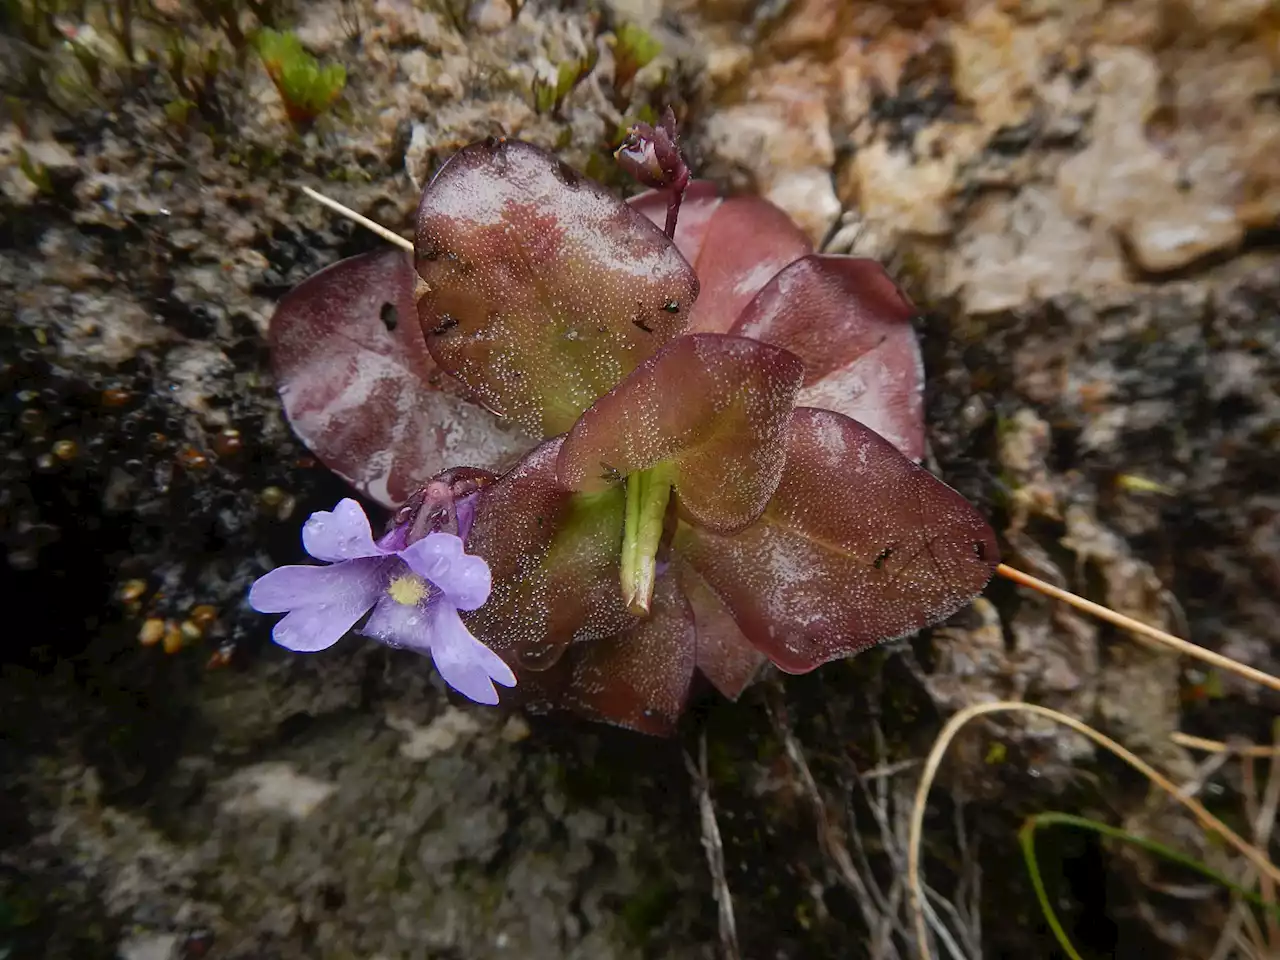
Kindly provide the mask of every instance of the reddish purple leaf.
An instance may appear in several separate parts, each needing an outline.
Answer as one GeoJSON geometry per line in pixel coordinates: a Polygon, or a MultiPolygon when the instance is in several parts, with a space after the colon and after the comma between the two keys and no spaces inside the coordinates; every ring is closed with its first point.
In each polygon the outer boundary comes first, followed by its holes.
{"type": "MultiPolygon", "coordinates": [[[[785,213],[761,197],[749,196],[722,198],[714,195],[715,187],[703,181],[694,181],[686,194],[675,236],[676,245],[695,269],[702,291],[689,319],[688,332],[728,332],[754,295],[786,265],[812,252],[812,243],[785,213]]],[[[631,200],[633,206],[658,224],[664,223],[666,203],[663,193],[645,194],[631,200]]]]}
{"type": "Polygon", "coordinates": [[[674,483],[682,511],[699,523],[725,531],[741,528],[759,516],[778,484],[785,454],[785,430],[803,374],[801,362],[787,351],[753,340],[718,334],[701,334],[677,338],[586,411],[563,442],[558,465],[559,481],[572,490],[593,491],[607,490],[617,474],[626,475],[668,460],[677,468],[674,483]]]}
{"type": "Polygon", "coordinates": [[[272,365],[289,422],[302,441],[325,465],[375,501],[390,507],[404,500],[423,482],[448,466],[465,465],[496,469],[513,463],[530,442],[526,434],[509,426],[500,428],[491,414],[469,400],[463,388],[437,368],[427,352],[417,323],[413,295],[415,276],[409,256],[399,250],[388,249],[343,260],[309,277],[281,300],[268,328],[272,365]]]}
{"type": "Polygon", "coordinates": [[[999,560],[995,534],[980,513],[958,493],[909,460],[875,432],[838,413],[799,407],[792,416],[785,472],[777,491],[759,522],[729,537],[685,524],[677,530],[675,546],[726,603],[746,636],[784,671],[798,673],[936,623],[958,611],[984,588],[999,560]]]}
{"type": "Polygon", "coordinates": [[[736,700],[747,686],[754,680],[766,658],[744,635],[723,603],[690,565],[681,562],[679,574],[681,585],[692,610],[696,629],[696,664],[698,669],[722,695],[731,700],[736,700]]]}
{"type": "Polygon", "coordinates": [[[466,147],[451,158],[424,191],[418,213],[416,267],[424,281],[416,307],[429,350],[440,366],[473,390],[489,407],[547,437],[567,431],[582,411],[685,327],[699,285],[693,270],[662,232],[600,185],[576,173],[551,154],[527,143],[494,139],[466,147]]]}
{"type": "Polygon", "coordinates": [[[731,333],[775,344],[796,353],[805,363],[805,382],[796,402],[845,414],[881,434],[917,463],[924,455],[923,363],[911,322],[916,309],[877,261],[854,257],[811,255],[791,263],[769,282],[744,309],[731,333]]]}
{"type": "Polygon", "coordinates": [[[562,695],[562,703],[582,716],[654,735],[669,735],[674,729],[687,699],[695,666],[695,633],[692,612],[674,576],[668,575],[657,580],[651,614],[621,635],[575,646],[571,651],[573,673],[562,695]]]}
{"type": "Polygon", "coordinates": [[[540,445],[509,473],[481,491],[467,549],[488,562],[494,584],[489,600],[478,610],[463,616],[475,635],[520,670],[545,670],[556,664],[570,644],[614,635],[635,621],[622,604],[619,567],[624,503],[622,488],[614,487],[597,494],[573,494],[556,484],[555,465],[563,439],[558,438],[540,445]]]}
{"type": "Polygon", "coordinates": [[[657,581],[651,615],[623,632],[607,638],[572,645],[558,662],[545,671],[519,671],[518,683],[507,700],[537,714],[566,709],[588,719],[610,723],[651,735],[666,736],[673,732],[687,699],[695,666],[695,639],[692,614],[675,578],[668,574],[657,581]]]}

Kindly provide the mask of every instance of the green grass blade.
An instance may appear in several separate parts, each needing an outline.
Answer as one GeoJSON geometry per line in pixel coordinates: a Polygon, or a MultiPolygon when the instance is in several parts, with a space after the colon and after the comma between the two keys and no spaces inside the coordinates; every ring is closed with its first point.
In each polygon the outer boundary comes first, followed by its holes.
{"type": "Polygon", "coordinates": [[[1043,914],[1064,952],[1073,960],[1084,960],[1071,943],[1049,900],[1035,853],[1035,832],[1039,827],[1064,826],[1092,831],[1109,838],[1132,844],[1150,853],[1175,863],[1221,885],[1252,904],[1280,919],[1280,906],[1266,903],[1255,893],[1230,880],[1201,862],[1157,842],[1130,833],[1122,829],[1084,817],[1060,812],[1044,812],[1030,817],[1019,832],[1019,841],[1030,878],[1043,914]]]}

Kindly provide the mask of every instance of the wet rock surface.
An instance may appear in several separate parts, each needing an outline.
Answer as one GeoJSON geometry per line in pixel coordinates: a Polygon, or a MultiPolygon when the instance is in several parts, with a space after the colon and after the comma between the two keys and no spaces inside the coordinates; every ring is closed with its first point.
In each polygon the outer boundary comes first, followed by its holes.
{"type": "MultiPolygon", "coordinates": [[[[1211,676],[1005,583],[932,635],[781,683],[769,678],[733,705],[705,696],[672,742],[451,704],[426,663],[354,640],[307,658],[274,649],[243,593],[266,568],[300,559],[299,522],[345,493],[289,433],[269,374],[263,333],[277,297],[315,269],[380,242],[310,203],[294,187],[307,182],[396,230],[410,223],[419,185],[460,145],[499,131],[557,149],[573,165],[607,178],[609,140],[628,115],[670,101],[682,109],[698,174],[764,193],[828,248],[885,258],[926,312],[920,324],[929,377],[931,466],[994,517],[1011,564],[1273,673],[1280,634],[1280,300],[1277,27],[1258,3],[1131,2],[986,4],[614,0],[606,5],[363,1],[305,4],[279,14],[315,54],[349,69],[343,101],[306,133],[293,131],[262,67],[210,23],[175,21],[196,44],[223,50],[224,62],[194,98],[164,51],[167,3],[136,27],[142,66],[129,69],[98,16],[98,83],[61,47],[31,75],[8,37],[3,82],[17,93],[0,133],[0,338],[0,583],[12,609],[0,682],[0,949],[21,957],[703,957],[719,950],[715,906],[685,759],[703,731],[744,957],[873,955],[868,916],[833,855],[832,835],[870,835],[873,819],[854,773],[883,768],[893,793],[907,786],[942,717],[975,701],[1025,697],[1094,722],[1178,779],[1195,773],[1172,731],[1266,741],[1276,699],[1235,678],[1211,676]],[[649,29],[664,51],[620,93],[605,32],[627,20],[649,29]],[[597,45],[602,59],[557,112],[534,109],[533,81],[597,45]]],[[[1038,721],[1008,718],[960,737],[929,823],[930,880],[950,897],[979,864],[987,911],[985,955],[1049,953],[1013,840],[1022,816],[1045,808],[1134,816],[1147,792],[1082,739],[1038,721]],[[954,801],[965,801],[966,847],[954,831],[954,801]]],[[[1176,952],[1207,934],[1149,891],[1150,872],[1096,846],[1068,848],[1060,872],[1083,948],[1176,952]],[[1083,930],[1099,915],[1115,928],[1094,943],[1083,930]],[[1089,898],[1105,880],[1120,892],[1110,906],[1089,898]]],[[[886,885],[900,866],[872,839],[869,870],[886,885]]],[[[1216,802],[1238,809],[1239,773],[1223,767],[1216,802]]],[[[1203,855],[1204,836],[1172,824],[1167,842],[1203,855]]]]}

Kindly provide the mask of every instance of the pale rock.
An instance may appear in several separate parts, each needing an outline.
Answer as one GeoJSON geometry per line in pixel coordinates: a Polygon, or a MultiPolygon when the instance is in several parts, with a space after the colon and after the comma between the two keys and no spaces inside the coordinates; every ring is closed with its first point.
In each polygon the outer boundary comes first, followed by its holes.
{"type": "Polygon", "coordinates": [[[301,17],[294,29],[295,34],[306,49],[316,54],[329,54],[337,51],[348,38],[351,32],[351,25],[349,21],[344,20],[345,6],[341,4],[323,3],[309,3],[299,7],[301,17]]]}
{"type": "Polygon", "coordinates": [[[822,241],[841,212],[841,204],[836,195],[831,172],[825,168],[811,167],[781,173],[767,185],[763,196],[790,216],[817,246],[822,241]]]}
{"type": "Polygon", "coordinates": [[[469,72],[469,65],[465,58],[454,55],[434,57],[419,48],[403,54],[400,60],[400,68],[411,84],[436,97],[454,100],[462,98],[465,88],[459,77],[469,72]]]}
{"type": "Polygon", "coordinates": [[[1147,123],[1159,104],[1159,73],[1152,55],[1132,48],[1103,48],[1095,51],[1095,70],[1099,91],[1090,147],[1065,161],[1058,170],[1058,182],[1066,207],[1083,217],[1119,230],[1129,242],[1136,260],[1144,269],[1157,272],[1178,269],[1210,253],[1235,246],[1243,238],[1243,226],[1236,222],[1232,209],[1204,192],[1184,189],[1185,175],[1175,160],[1157,149],[1147,137],[1147,123]]]}
{"type": "Polygon", "coordinates": [[[663,0],[608,0],[608,4],[612,9],[618,20],[634,23],[639,26],[646,29],[657,21],[663,12],[663,0]]]}
{"type": "Polygon", "coordinates": [[[1136,257],[1143,268],[1153,272],[1176,270],[1211,252],[1228,250],[1238,245],[1244,238],[1244,227],[1237,220],[1235,211],[1229,207],[1175,202],[1163,211],[1153,212],[1130,226],[1128,233],[1136,257]]]}
{"type": "Polygon", "coordinates": [[[506,0],[476,0],[471,6],[468,12],[468,18],[471,24],[482,33],[495,33],[509,26],[513,18],[513,11],[511,3],[506,0]]]}
{"type": "Polygon", "coordinates": [[[117,947],[117,960],[175,960],[179,957],[180,939],[178,935],[170,933],[136,933],[122,940],[117,947]]]}
{"type": "Polygon", "coordinates": [[[1168,0],[1129,0],[1123,3],[1108,3],[1104,9],[1098,12],[1091,30],[1092,36],[1102,43],[1117,46],[1129,46],[1153,48],[1167,23],[1170,9],[1174,5],[1168,0]]]}
{"type": "Polygon", "coordinates": [[[729,20],[741,22],[748,22],[759,0],[672,0],[669,5],[673,12],[689,13],[712,19],[729,20]]]}
{"type": "Polygon", "coordinates": [[[753,56],[752,49],[744,45],[725,41],[712,43],[706,52],[703,72],[705,80],[715,87],[723,87],[744,77],[750,69],[753,56]]]}
{"type": "Polygon", "coordinates": [[[705,137],[719,157],[765,179],[771,171],[794,169],[816,166],[829,168],[834,164],[835,150],[830,128],[830,120],[821,88],[809,83],[787,83],[786,74],[771,74],[759,78],[747,102],[727,107],[711,115],[706,122],[705,137]]]}
{"type": "Polygon", "coordinates": [[[1239,28],[1249,28],[1257,25],[1269,8],[1274,9],[1274,0],[1180,0],[1193,22],[1211,31],[1239,28]]]}
{"type": "Polygon", "coordinates": [[[837,117],[850,127],[858,125],[870,114],[874,98],[879,92],[891,96],[897,95],[904,67],[911,58],[924,52],[928,42],[918,34],[894,27],[887,29],[875,37],[849,36],[841,41],[834,63],[835,96],[833,100],[837,117]]]}
{"type": "Polygon", "coordinates": [[[338,790],[337,785],[301,774],[291,764],[283,762],[263,762],[238,771],[226,781],[228,793],[221,806],[224,811],[235,814],[278,813],[300,820],[305,818],[338,790]]]}
{"type": "Polygon", "coordinates": [[[405,735],[407,739],[401,744],[400,752],[404,757],[414,760],[426,760],[436,755],[453,749],[462,742],[472,738],[481,732],[482,727],[472,714],[451,706],[425,726],[418,725],[407,719],[394,716],[387,716],[387,725],[405,735]]]}
{"type": "Polygon", "coordinates": [[[993,5],[987,5],[967,22],[955,26],[950,35],[954,61],[952,81],[957,93],[965,100],[973,104],[980,123],[989,130],[1018,125],[1028,118],[1034,101],[1032,95],[1045,59],[1044,51],[1061,45],[1061,38],[1055,35],[1051,21],[1033,28],[1020,26],[993,5]]]}
{"type": "Polygon", "coordinates": [[[170,332],[161,325],[139,303],[116,292],[99,294],[87,292],[72,295],[70,313],[55,316],[60,335],[58,342],[59,354],[68,359],[87,360],[114,366],[130,360],[142,349],[154,346],[171,338],[170,332]]]}
{"type": "Polygon", "coordinates": [[[505,742],[510,743],[522,742],[530,736],[532,731],[526,720],[519,713],[511,713],[499,733],[500,738],[505,742]]]}
{"type": "Polygon", "coordinates": [[[40,193],[40,185],[24,168],[24,163],[38,177],[43,173],[51,175],[74,172],[79,169],[76,158],[62,145],[51,139],[26,139],[16,125],[10,124],[0,130],[0,191],[13,202],[19,205],[27,205],[34,202],[40,193]]]}
{"type": "Polygon", "coordinates": [[[857,202],[866,221],[886,223],[901,232],[927,236],[945,236],[951,231],[952,223],[948,208],[956,172],[955,159],[949,155],[936,159],[914,158],[906,150],[893,148],[883,141],[878,141],[856,153],[852,160],[857,202]]]}
{"type": "Polygon", "coordinates": [[[52,173],[65,173],[77,171],[79,167],[76,157],[65,147],[55,140],[37,140],[25,142],[22,146],[31,163],[52,173]]]}
{"type": "Polygon", "coordinates": [[[234,375],[235,368],[224,352],[208,342],[190,341],[174,347],[165,355],[165,374],[170,394],[175,401],[198,416],[211,427],[225,426],[230,422],[226,411],[210,406],[208,398],[215,395],[221,383],[234,375]]]}
{"type": "Polygon", "coordinates": [[[1247,227],[1270,228],[1280,219],[1280,112],[1274,98],[1274,74],[1271,59],[1260,46],[1240,46],[1225,60],[1216,49],[1190,52],[1178,61],[1169,80],[1173,110],[1179,124],[1165,135],[1168,143],[1176,152],[1183,178],[1200,194],[1209,194],[1223,206],[1234,207],[1238,219],[1247,227]]]}
{"type": "Polygon", "coordinates": [[[729,106],[709,116],[705,126],[705,137],[713,153],[725,162],[749,172],[759,192],[790,214],[816,243],[820,242],[839,214],[840,206],[832,179],[835,150],[823,88],[814,77],[814,66],[798,63],[779,65],[755,77],[745,103],[729,106]]]}
{"type": "Polygon", "coordinates": [[[1058,193],[1044,186],[1028,186],[1011,200],[994,194],[979,202],[957,238],[957,253],[950,259],[944,284],[947,294],[959,293],[966,312],[973,314],[996,313],[1072,291],[1088,297],[1090,292],[1125,284],[1126,276],[1123,254],[1116,242],[1105,230],[1088,228],[1075,220],[1063,207],[1058,193]]]}
{"type": "Polygon", "coordinates": [[[841,34],[840,25],[841,14],[845,12],[847,0],[795,0],[787,7],[786,17],[769,32],[768,41],[771,50],[781,56],[790,56],[808,48],[820,47],[830,42],[831,38],[841,34]]]}
{"type": "Polygon", "coordinates": [[[466,45],[456,36],[454,31],[447,31],[438,16],[409,0],[376,0],[373,6],[372,16],[365,35],[366,47],[372,42],[379,42],[391,47],[419,43],[434,49],[448,48],[453,52],[462,52],[466,45]]]}

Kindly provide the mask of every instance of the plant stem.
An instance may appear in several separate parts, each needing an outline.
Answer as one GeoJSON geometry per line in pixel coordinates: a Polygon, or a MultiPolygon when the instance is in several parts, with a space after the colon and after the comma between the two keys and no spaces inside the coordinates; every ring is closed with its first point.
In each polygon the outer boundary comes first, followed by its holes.
{"type": "Polygon", "coordinates": [[[674,475],[674,468],[666,461],[647,469],[630,474],[626,481],[626,500],[621,562],[621,584],[624,601],[631,612],[646,616],[650,609],[656,576],[656,556],[661,538],[674,475]]]}
{"type": "Polygon", "coordinates": [[[675,233],[679,211],[683,200],[688,180],[687,172],[677,184],[669,188],[668,199],[664,232],[669,239],[674,240],[675,233]]]}

